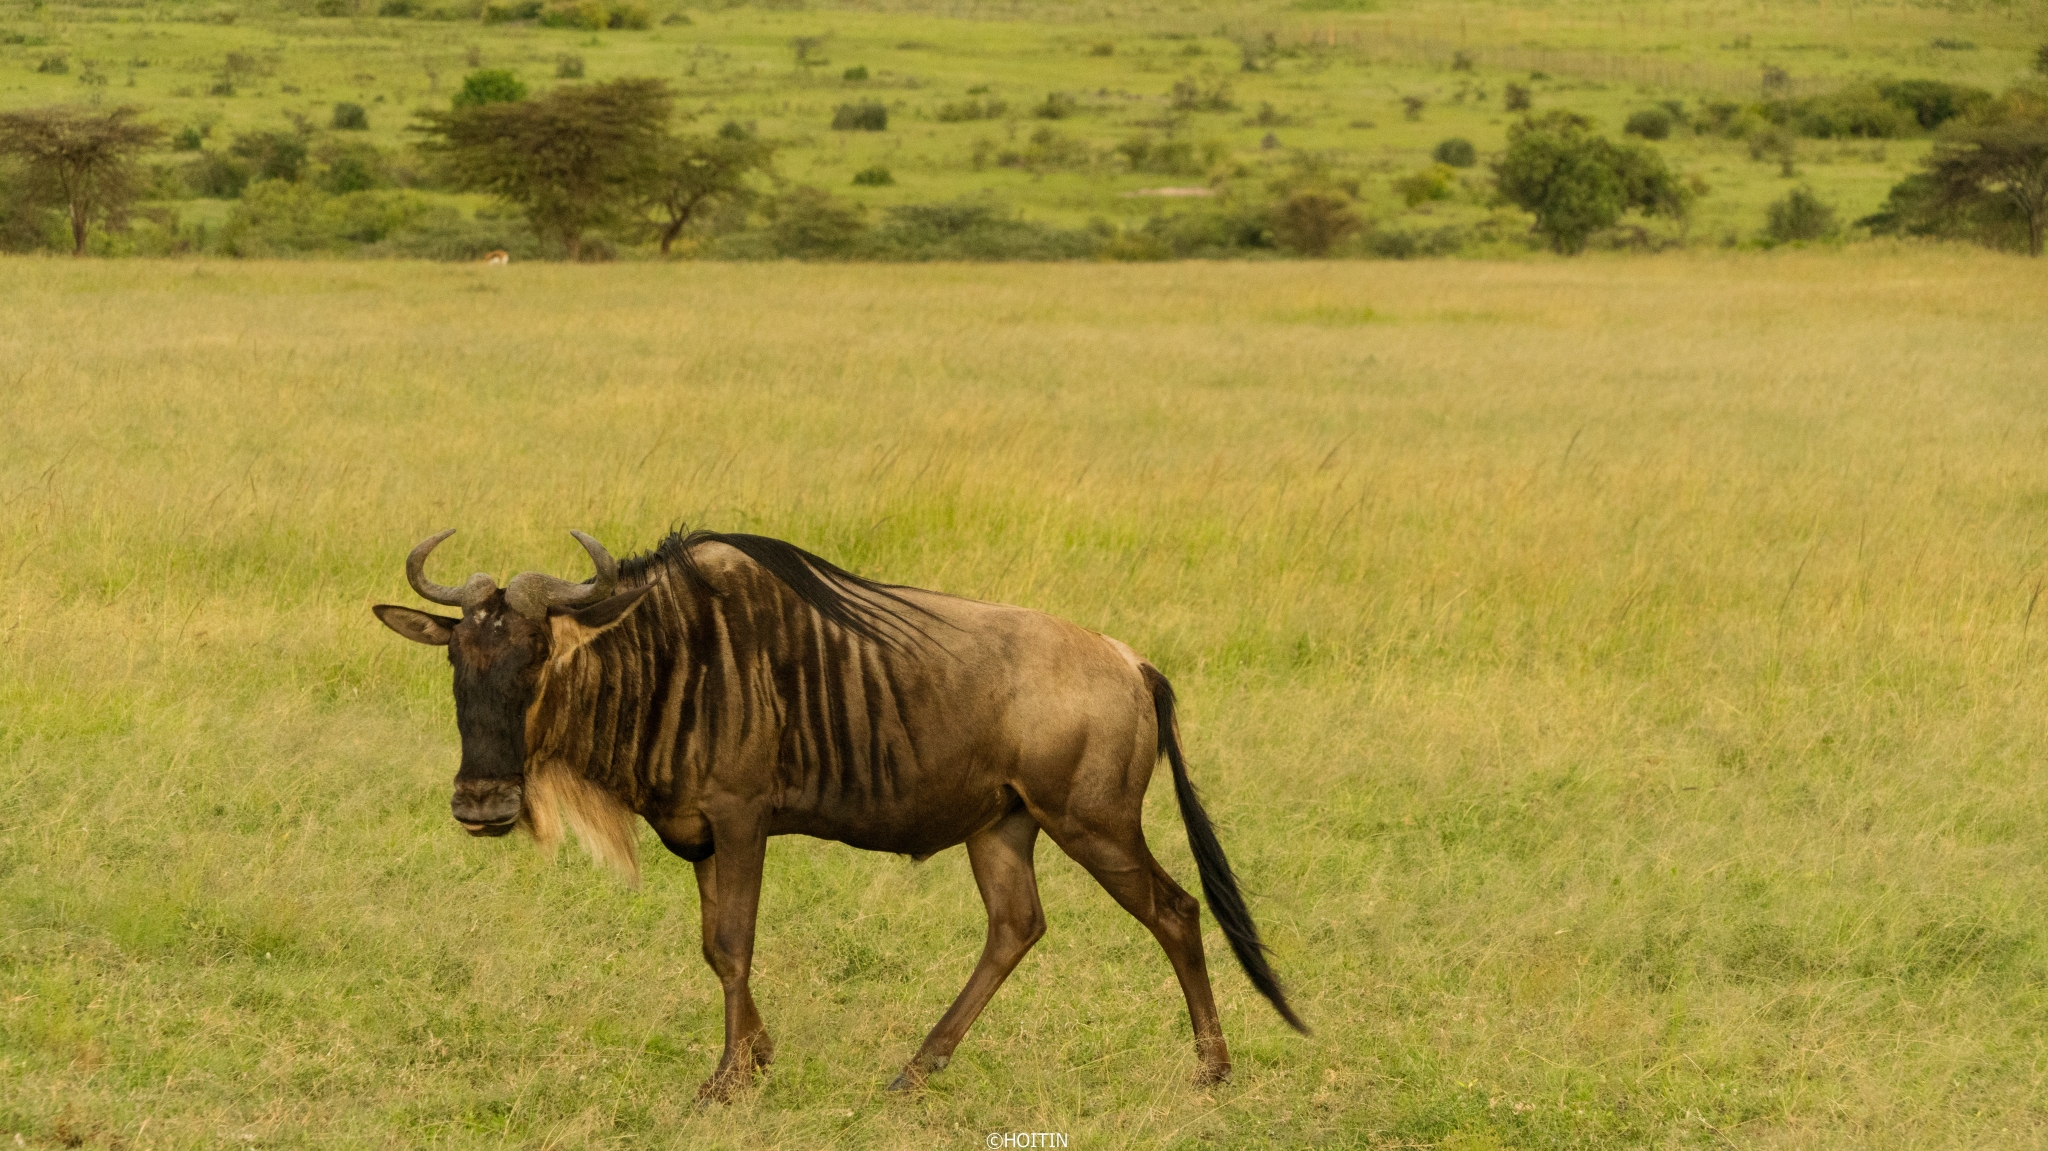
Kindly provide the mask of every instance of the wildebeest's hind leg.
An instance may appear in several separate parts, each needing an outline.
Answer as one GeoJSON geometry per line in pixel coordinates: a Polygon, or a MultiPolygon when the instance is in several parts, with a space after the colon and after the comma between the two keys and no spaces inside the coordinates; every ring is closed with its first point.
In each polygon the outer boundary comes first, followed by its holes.
{"type": "Polygon", "coordinates": [[[1151,931],[1169,958],[1188,1004],[1200,1065],[1194,1080],[1200,1085],[1227,1081],[1231,1065],[1206,967],[1200,927],[1200,904],[1176,883],[1150,853],[1140,828],[1134,825],[1126,831],[1108,832],[1091,829],[1048,829],[1062,849],[1084,867],[1128,911],[1151,931]]]}
{"type": "Polygon", "coordinates": [[[733,843],[721,837],[716,854],[694,865],[700,897],[703,954],[722,984],[725,1008],[725,1049],[716,1071],[698,1090],[699,1099],[726,1100],[749,1083],[755,1070],[770,1063],[774,1047],[750,995],[749,978],[765,843],[733,843]]]}
{"type": "Polygon", "coordinates": [[[927,1037],[917,1053],[890,1085],[892,1092],[919,1086],[929,1074],[941,1070],[998,987],[1046,930],[1037,888],[1033,855],[1039,825],[1021,808],[965,841],[970,860],[989,917],[985,948],[963,991],[927,1037]]]}

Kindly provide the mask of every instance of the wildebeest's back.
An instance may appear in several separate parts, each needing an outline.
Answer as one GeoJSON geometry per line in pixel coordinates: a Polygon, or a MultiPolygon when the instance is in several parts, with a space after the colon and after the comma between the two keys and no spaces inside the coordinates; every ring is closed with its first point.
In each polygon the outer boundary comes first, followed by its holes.
{"type": "MultiPolygon", "coordinates": [[[[697,554],[705,576],[721,592],[726,632],[746,681],[763,688],[752,702],[757,718],[775,724],[772,776],[775,830],[819,835],[871,849],[924,854],[959,842],[1018,803],[1023,781],[1071,770],[1092,740],[1134,750],[1153,739],[1151,706],[1135,658],[1121,644],[1040,612],[907,589],[897,591],[911,606],[890,605],[905,624],[899,644],[876,643],[824,618],[756,564],[723,545],[706,545],[697,554]]],[[[713,780],[746,788],[760,767],[744,756],[712,765],[713,780]]],[[[1118,755],[1116,763],[1149,762],[1149,756],[1118,755]]]]}

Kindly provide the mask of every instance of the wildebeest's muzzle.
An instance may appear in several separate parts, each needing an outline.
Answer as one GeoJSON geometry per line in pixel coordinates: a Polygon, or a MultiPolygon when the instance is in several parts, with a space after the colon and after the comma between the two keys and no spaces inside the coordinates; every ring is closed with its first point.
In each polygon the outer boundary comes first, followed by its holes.
{"type": "Polygon", "coordinates": [[[451,805],[452,816],[473,836],[502,836],[511,831],[522,811],[523,793],[521,782],[511,779],[457,779],[451,805]]]}

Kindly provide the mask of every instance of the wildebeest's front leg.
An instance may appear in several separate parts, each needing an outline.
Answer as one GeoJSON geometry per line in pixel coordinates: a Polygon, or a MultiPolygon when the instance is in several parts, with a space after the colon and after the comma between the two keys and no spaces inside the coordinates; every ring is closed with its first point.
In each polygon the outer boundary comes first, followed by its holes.
{"type": "Polygon", "coordinates": [[[769,1064],[774,1048],[750,994],[749,977],[766,841],[754,828],[746,835],[728,835],[726,828],[715,829],[716,854],[694,865],[700,896],[704,956],[721,983],[725,1009],[725,1046],[718,1068],[699,1090],[699,1098],[725,1101],[750,1082],[754,1071],[769,1064]]]}

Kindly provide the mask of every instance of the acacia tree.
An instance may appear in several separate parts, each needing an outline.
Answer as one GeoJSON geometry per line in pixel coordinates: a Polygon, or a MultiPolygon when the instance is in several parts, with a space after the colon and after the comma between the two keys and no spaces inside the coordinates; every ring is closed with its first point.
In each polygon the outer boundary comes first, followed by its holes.
{"type": "Polygon", "coordinates": [[[1535,215],[1537,228],[1560,254],[1581,252],[1591,232],[1613,225],[1627,209],[1650,215],[1685,216],[1692,194],[1672,175],[1657,152],[1645,145],[1617,145],[1591,131],[1591,121],[1570,112],[1554,111],[1509,128],[1507,150],[1493,168],[1502,197],[1535,215]]]}
{"type": "Polygon", "coordinates": [[[425,110],[416,128],[430,137],[422,149],[445,158],[451,177],[462,189],[492,193],[520,207],[538,236],[560,241],[571,260],[579,258],[585,232],[617,219],[644,188],[648,163],[661,147],[673,100],[664,82],[652,79],[625,79],[599,84],[560,87],[536,99],[470,105],[445,112],[425,110]]]}
{"type": "Polygon", "coordinates": [[[139,121],[140,109],[124,106],[105,112],[61,106],[0,113],[0,153],[19,158],[32,193],[39,193],[65,205],[74,242],[74,256],[83,256],[90,226],[97,221],[108,227],[119,227],[142,188],[136,157],[163,137],[160,127],[139,121]]]}
{"type": "Polygon", "coordinates": [[[743,131],[722,132],[715,136],[695,135],[665,138],[644,173],[643,207],[656,218],[660,251],[666,257],[679,234],[703,212],[727,204],[747,204],[759,195],[750,180],[757,175],[770,175],[774,146],[743,131]]]}
{"type": "Polygon", "coordinates": [[[1925,162],[1928,176],[1937,190],[1937,202],[1948,211],[1966,213],[1973,204],[1991,196],[2004,199],[2025,223],[2029,255],[2043,255],[2044,229],[2048,229],[2048,95],[2018,88],[2000,97],[1969,123],[1951,126],[1925,162]]]}

